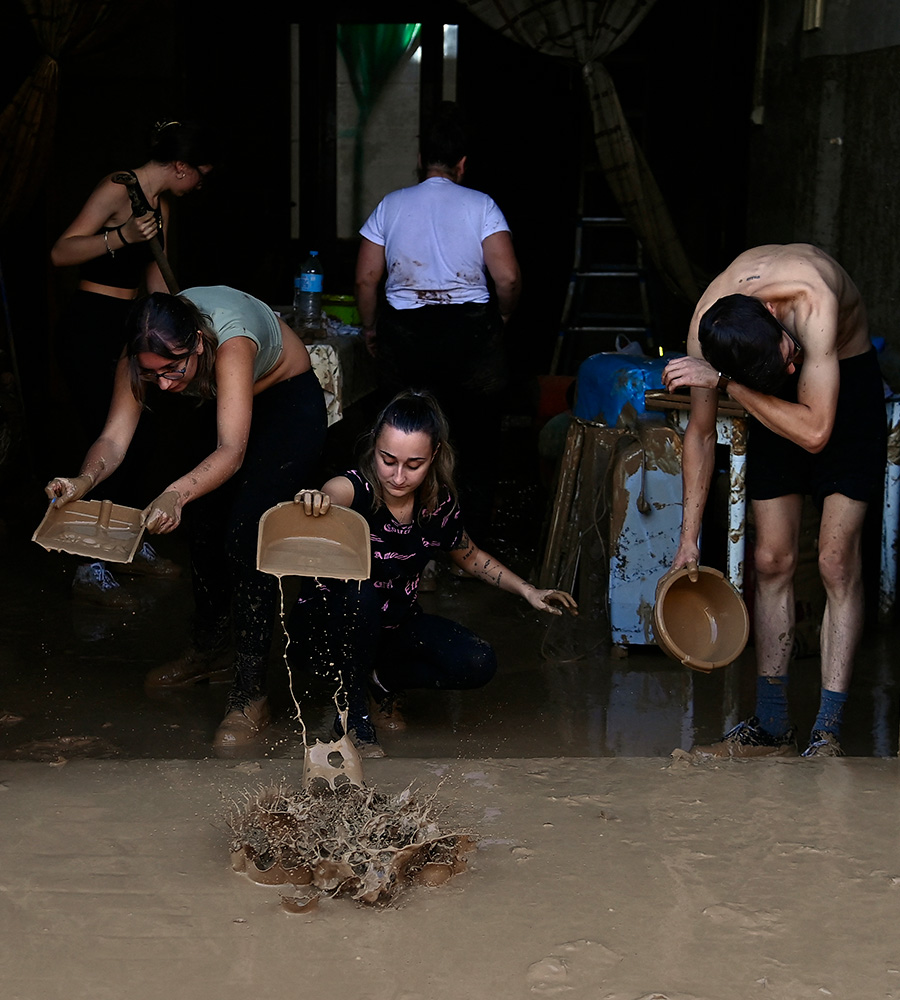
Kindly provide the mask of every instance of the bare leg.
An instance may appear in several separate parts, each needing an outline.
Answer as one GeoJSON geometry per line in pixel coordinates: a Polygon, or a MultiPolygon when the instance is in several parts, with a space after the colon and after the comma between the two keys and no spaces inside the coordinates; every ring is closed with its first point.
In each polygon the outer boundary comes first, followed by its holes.
{"type": "Polygon", "coordinates": [[[757,658],[757,672],[760,677],[786,677],[793,643],[795,610],[793,578],[797,563],[799,531],[803,497],[795,494],[770,500],[752,501],[756,526],[755,567],[757,576],[754,630],[757,658]]]}
{"type": "Polygon", "coordinates": [[[861,536],[867,508],[867,503],[852,500],[841,494],[833,494],[825,498],[819,536],[819,571],[828,596],[821,631],[821,665],[822,687],[831,691],[844,692],[848,690],[853,668],[853,658],[862,633],[864,610],[864,597],[862,579],[861,536]]]}

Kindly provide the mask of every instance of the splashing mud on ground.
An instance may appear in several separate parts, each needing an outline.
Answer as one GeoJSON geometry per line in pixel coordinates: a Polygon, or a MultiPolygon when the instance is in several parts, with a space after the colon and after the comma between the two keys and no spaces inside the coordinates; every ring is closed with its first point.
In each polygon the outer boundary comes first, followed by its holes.
{"type": "Polygon", "coordinates": [[[475,847],[475,839],[467,834],[441,832],[433,796],[419,800],[409,787],[392,796],[347,783],[335,789],[293,791],[283,783],[261,787],[232,804],[225,817],[233,836],[231,844],[232,867],[257,883],[269,885],[291,884],[304,887],[304,895],[281,898],[287,912],[308,912],[320,897],[346,896],[363,903],[388,903],[409,884],[440,885],[467,868],[466,853],[475,847]]]}

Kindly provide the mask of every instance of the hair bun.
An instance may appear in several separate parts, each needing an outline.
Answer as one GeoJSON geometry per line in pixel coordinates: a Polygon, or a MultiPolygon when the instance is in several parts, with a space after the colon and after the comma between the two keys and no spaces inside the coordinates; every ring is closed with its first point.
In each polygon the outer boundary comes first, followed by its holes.
{"type": "Polygon", "coordinates": [[[163,120],[154,123],[153,140],[154,144],[159,141],[161,133],[166,129],[172,126],[180,126],[181,122],[173,120],[163,120]]]}

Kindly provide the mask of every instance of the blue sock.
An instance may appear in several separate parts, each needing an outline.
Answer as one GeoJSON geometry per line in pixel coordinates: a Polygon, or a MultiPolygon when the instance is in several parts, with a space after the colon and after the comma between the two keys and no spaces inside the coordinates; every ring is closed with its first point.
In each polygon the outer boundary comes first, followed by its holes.
{"type": "Polygon", "coordinates": [[[813,727],[814,730],[824,730],[839,738],[844,708],[848,696],[846,692],[837,692],[822,688],[821,693],[820,708],[813,727]]]}
{"type": "Polygon", "coordinates": [[[789,724],[787,694],[788,676],[779,676],[777,677],[757,677],[757,687],[756,714],[761,727],[772,736],[782,736],[789,730],[789,724]]]}

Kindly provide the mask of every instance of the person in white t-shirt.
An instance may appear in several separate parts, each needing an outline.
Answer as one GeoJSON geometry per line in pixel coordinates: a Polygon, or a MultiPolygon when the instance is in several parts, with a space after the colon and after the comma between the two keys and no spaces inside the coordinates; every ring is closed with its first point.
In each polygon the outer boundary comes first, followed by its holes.
{"type": "Polygon", "coordinates": [[[356,292],[363,333],[377,362],[382,393],[388,397],[406,387],[432,390],[448,417],[454,442],[460,457],[460,492],[464,498],[473,536],[481,539],[488,535],[499,451],[500,395],[507,381],[502,333],[520,295],[521,277],[507,221],[489,195],[461,186],[467,162],[467,139],[458,107],[446,101],[421,136],[420,184],[388,193],[364,224],[356,272],[356,292]],[[385,279],[384,302],[378,301],[381,279],[385,279]]]}

